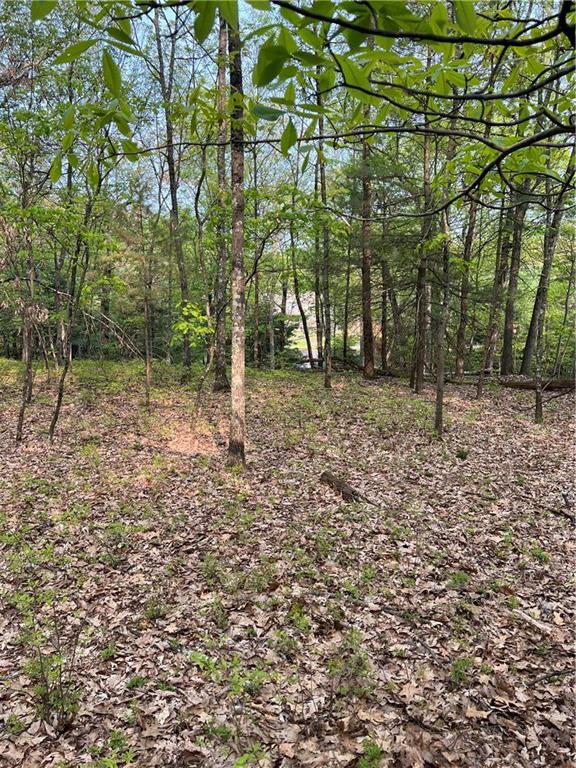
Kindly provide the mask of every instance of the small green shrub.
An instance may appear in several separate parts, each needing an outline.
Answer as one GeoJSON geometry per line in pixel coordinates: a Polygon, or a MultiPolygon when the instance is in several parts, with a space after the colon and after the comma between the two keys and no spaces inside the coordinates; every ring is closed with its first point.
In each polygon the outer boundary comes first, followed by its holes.
{"type": "Polygon", "coordinates": [[[469,673],[474,665],[474,659],[467,657],[462,657],[457,659],[452,663],[450,671],[450,679],[454,685],[463,685],[469,682],[469,673]]]}

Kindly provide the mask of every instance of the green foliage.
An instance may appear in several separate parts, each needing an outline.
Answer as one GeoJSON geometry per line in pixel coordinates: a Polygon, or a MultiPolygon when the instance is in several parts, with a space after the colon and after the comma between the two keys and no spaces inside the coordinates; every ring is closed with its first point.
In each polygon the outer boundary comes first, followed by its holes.
{"type": "Polygon", "coordinates": [[[450,678],[453,684],[457,686],[462,685],[466,685],[469,681],[469,673],[474,665],[474,659],[467,657],[460,657],[453,662],[450,669],[450,678]]]}
{"type": "Polygon", "coordinates": [[[206,339],[212,332],[212,326],[209,317],[206,316],[201,308],[189,302],[180,304],[180,317],[173,325],[173,337],[172,344],[185,338],[191,346],[195,347],[205,343],[206,339]]]}

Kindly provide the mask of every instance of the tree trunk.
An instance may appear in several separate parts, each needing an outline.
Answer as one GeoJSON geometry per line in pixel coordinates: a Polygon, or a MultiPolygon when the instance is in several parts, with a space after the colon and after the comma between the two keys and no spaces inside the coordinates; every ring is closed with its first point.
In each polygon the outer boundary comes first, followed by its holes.
{"type": "Polygon", "coordinates": [[[445,339],[448,320],[449,304],[449,244],[450,233],[448,215],[448,211],[446,208],[442,213],[442,227],[444,238],[442,249],[442,273],[441,300],[441,314],[437,329],[436,356],[436,388],[435,411],[435,433],[438,438],[442,440],[443,430],[443,413],[445,378],[445,351],[446,343],[445,339]]]}
{"type": "Polygon", "coordinates": [[[385,277],[384,258],[381,262],[382,280],[381,305],[381,319],[380,326],[381,342],[380,346],[381,360],[381,367],[383,371],[387,371],[388,349],[388,326],[387,319],[388,289],[385,277]]]}
{"type": "Polygon", "coordinates": [[[503,341],[500,370],[502,375],[508,375],[513,373],[514,367],[513,347],[514,339],[514,326],[520,264],[523,228],[528,204],[517,201],[514,212],[513,232],[510,265],[508,286],[505,310],[503,341]]]}
{"type": "Polygon", "coordinates": [[[323,308],[321,295],[320,280],[319,249],[319,236],[316,234],[316,241],[317,245],[315,249],[318,257],[315,267],[315,312],[316,334],[317,358],[319,367],[323,368],[324,353],[323,346],[323,308]]]}
{"type": "Polygon", "coordinates": [[[460,312],[459,323],[457,331],[456,346],[455,377],[460,380],[464,375],[465,365],[466,335],[468,320],[468,302],[470,282],[470,266],[472,255],[472,248],[474,239],[478,205],[476,200],[472,200],[470,206],[465,240],[463,254],[463,272],[460,287],[460,312]]]}
{"type": "Polygon", "coordinates": [[[274,310],[273,299],[271,296],[269,302],[268,325],[269,351],[269,366],[271,370],[275,370],[275,344],[274,321],[274,310]]]}
{"type": "Polygon", "coordinates": [[[343,316],[343,358],[346,362],[348,355],[348,339],[350,288],[351,268],[351,237],[349,236],[348,240],[345,285],[344,311],[343,316]]]}
{"type": "Polygon", "coordinates": [[[213,391],[230,390],[226,369],[226,265],[227,259],[225,230],[226,226],[226,146],[227,132],[226,109],[226,69],[227,25],[220,13],[219,24],[218,65],[217,79],[218,93],[218,136],[217,161],[218,197],[219,210],[217,216],[216,234],[217,242],[217,266],[214,295],[216,322],[214,361],[215,366],[214,371],[213,391]]]}
{"type": "MultiPolygon", "coordinates": [[[[176,46],[176,35],[170,35],[170,50],[167,58],[168,62],[168,71],[166,71],[165,62],[166,57],[163,48],[158,9],[156,8],[153,16],[158,57],[158,75],[163,105],[166,128],[166,158],[168,171],[170,198],[170,232],[175,254],[179,278],[182,305],[188,303],[190,298],[187,271],[184,254],[180,225],[178,194],[178,177],[177,162],[174,144],[174,129],[171,109],[176,46]]],[[[188,337],[185,333],[183,340],[183,366],[188,371],[191,364],[191,351],[188,337]]]]}
{"type": "MultiPolygon", "coordinates": [[[[522,375],[529,375],[536,342],[538,318],[541,313],[545,315],[546,311],[548,290],[552,265],[563,216],[563,206],[567,191],[574,175],[574,150],[568,165],[566,179],[562,189],[557,197],[551,217],[548,212],[544,237],[543,256],[543,264],[535,299],[528,333],[522,357],[521,371],[522,375]]],[[[548,206],[552,207],[553,202],[549,193],[547,199],[548,206]]],[[[550,182],[547,178],[547,187],[549,192],[550,182]]]]}
{"type": "MultiPolygon", "coordinates": [[[[414,353],[414,358],[411,376],[411,385],[416,393],[422,392],[424,383],[424,373],[427,351],[428,301],[427,281],[428,253],[427,249],[432,227],[432,216],[424,215],[422,219],[420,238],[420,257],[417,275],[416,294],[416,319],[414,353]]],[[[430,157],[430,138],[427,134],[423,140],[423,207],[425,212],[430,209],[432,199],[430,157]]]]}
{"type": "MultiPolygon", "coordinates": [[[[567,287],[564,304],[562,327],[563,331],[566,329],[571,304],[573,297],[573,287],[576,268],[576,255],[572,249],[571,256],[571,261],[567,287]]],[[[556,376],[561,369],[561,362],[564,354],[561,355],[562,346],[562,342],[564,334],[560,332],[558,339],[554,361],[553,372],[556,376]]]]}
{"type": "MultiPolygon", "coordinates": [[[[254,302],[253,325],[253,361],[256,368],[260,363],[260,340],[259,336],[260,314],[259,278],[258,265],[259,258],[258,238],[255,234],[254,240],[255,244],[254,267],[254,302]]],[[[257,149],[255,144],[253,150],[253,173],[254,195],[253,212],[255,233],[257,233],[258,229],[258,216],[259,212],[257,192],[257,149]]]]}
{"type": "MultiPolygon", "coordinates": [[[[324,353],[323,357],[324,371],[324,388],[331,388],[332,366],[332,325],[329,283],[330,252],[329,231],[327,223],[323,220],[322,229],[322,298],[324,314],[324,353]]],[[[327,205],[327,193],[325,163],[325,159],[323,151],[323,142],[321,139],[318,144],[318,161],[320,196],[324,212],[327,205]]],[[[318,125],[321,136],[324,131],[324,119],[321,112],[318,125]]],[[[322,107],[322,96],[317,85],[316,97],[318,106],[322,107]]]]}
{"type": "Polygon", "coordinates": [[[284,351],[286,344],[286,319],[288,285],[287,281],[283,278],[281,288],[281,305],[280,310],[281,314],[280,327],[280,336],[279,340],[280,350],[284,351]]]}
{"type": "MultiPolygon", "coordinates": [[[[293,220],[290,223],[290,237],[291,259],[293,277],[293,281],[295,298],[299,311],[306,343],[308,357],[310,368],[314,368],[314,357],[307,319],[301,299],[299,281],[297,272],[296,253],[296,247],[293,220]]],[[[293,201],[294,204],[294,196],[293,201]]]]}
{"type": "Polygon", "coordinates": [[[494,277],[487,331],[484,345],[483,360],[477,384],[477,398],[482,396],[484,381],[486,374],[492,371],[494,356],[497,342],[503,291],[506,280],[511,244],[511,237],[514,220],[514,210],[511,206],[506,213],[502,213],[499,224],[499,241],[497,245],[494,277]]]}
{"type": "MultiPolygon", "coordinates": [[[[370,152],[367,140],[364,136],[362,144],[362,229],[361,237],[362,243],[362,317],[363,339],[363,377],[369,379],[374,379],[374,345],[371,300],[371,274],[372,252],[370,220],[371,216],[372,200],[371,182],[369,172],[370,152]]],[[[370,111],[369,106],[366,106],[364,112],[365,120],[369,121],[370,111]]]]}
{"type": "Polygon", "coordinates": [[[234,105],[231,122],[232,227],[232,355],[230,435],[228,449],[228,464],[245,466],[245,284],[244,261],[244,216],[245,212],[244,189],[244,166],[243,93],[241,47],[239,30],[229,27],[228,35],[230,92],[234,105]]]}

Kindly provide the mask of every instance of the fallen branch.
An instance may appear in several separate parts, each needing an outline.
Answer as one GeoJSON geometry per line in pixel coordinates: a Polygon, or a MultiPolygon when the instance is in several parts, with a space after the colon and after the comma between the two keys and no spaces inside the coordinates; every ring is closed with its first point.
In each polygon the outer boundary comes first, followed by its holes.
{"type": "MultiPolygon", "coordinates": [[[[498,381],[500,385],[509,388],[534,391],[538,388],[535,380],[514,378],[509,379],[500,377],[498,381]]],[[[576,382],[572,379],[551,379],[542,384],[542,391],[573,390],[576,382]]]]}
{"type": "Polygon", "coordinates": [[[319,481],[327,485],[340,494],[346,502],[354,502],[363,501],[372,505],[377,506],[356,489],[347,484],[347,483],[328,471],[323,471],[319,481]]]}

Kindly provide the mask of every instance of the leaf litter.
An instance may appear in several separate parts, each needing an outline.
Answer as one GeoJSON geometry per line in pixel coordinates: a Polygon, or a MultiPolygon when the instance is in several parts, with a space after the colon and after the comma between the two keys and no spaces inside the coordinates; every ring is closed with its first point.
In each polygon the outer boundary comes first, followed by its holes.
{"type": "Polygon", "coordinates": [[[135,385],[87,396],[81,377],[69,388],[57,442],[49,447],[45,436],[53,392],[43,383],[32,407],[25,442],[17,447],[11,436],[19,387],[7,383],[1,440],[4,471],[1,479],[0,762],[8,766],[255,766],[287,768],[291,766],[470,766],[567,766],[572,764],[573,686],[574,539],[571,521],[553,514],[572,494],[574,465],[571,438],[572,405],[565,397],[549,404],[544,426],[531,423],[527,393],[492,389],[479,404],[467,387],[446,387],[447,433],[440,443],[430,432],[434,390],[417,397],[400,381],[370,383],[342,374],[328,393],[315,373],[275,372],[250,375],[248,407],[248,470],[242,475],[225,467],[227,396],[204,393],[199,416],[193,390],[175,385],[156,387],[150,415],[139,404],[135,385]],[[61,654],[79,691],[72,726],[62,730],[51,716],[40,717],[29,661],[52,646],[57,631],[61,654]],[[346,480],[371,503],[347,503],[318,479],[325,469],[346,480]],[[25,605],[35,605],[35,639],[27,631],[25,605]]]}

